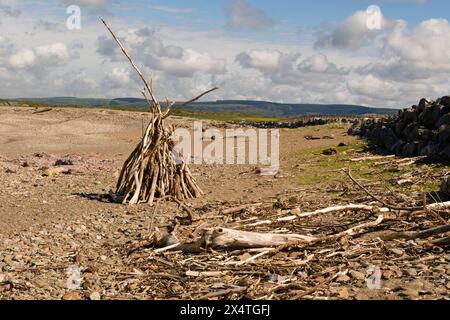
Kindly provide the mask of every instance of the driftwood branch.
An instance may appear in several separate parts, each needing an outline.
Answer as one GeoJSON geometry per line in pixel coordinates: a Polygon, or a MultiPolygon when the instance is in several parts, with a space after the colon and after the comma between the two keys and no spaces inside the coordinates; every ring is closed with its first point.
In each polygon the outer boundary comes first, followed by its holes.
{"type": "Polygon", "coordinates": [[[392,210],[405,211],[415,211],[423,209],[423,207],[399,207],[391,205],[387,203],[372,193],[365,187],[355,179],[354,179],[349,170],[348,171],[343,169],[343,171],[355,184],[369,196],[373,198],[376,201],[382,204],[386,207],[392,210]]]}
{"type": "Polygon", "coordinates": [[[128,53],[125,49],[121,42],[112,30],[104,19],[100,18],[100,19],[112,36],[113,38],[119,46],[123,53],[127,58],[132,66],[138,74],[144,84],[146,89],[150,95],[155,105],[158,105],[158,102],[156,98],[153,93],[152,87],[147,81],[143,74],[134,62],[130,55],[128,53]]]}

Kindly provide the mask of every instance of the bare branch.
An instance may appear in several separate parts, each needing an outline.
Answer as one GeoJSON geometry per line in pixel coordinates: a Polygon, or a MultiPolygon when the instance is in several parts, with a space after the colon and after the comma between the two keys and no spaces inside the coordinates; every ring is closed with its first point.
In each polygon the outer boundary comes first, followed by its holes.
{"type": "Polygon", "coordinates": [[[108,30],[121,49],[122,51],[129,61],[142,80],[145,86],[151,97],[154,104],[157,106],[158,102],[152,90],[152,86],[147,81],[140,70],[134,62],[130,55],[127,52],[121,42],[117,37],[109,26],[104,19],[100,18],[100,19],[105,26],[108,30]]]}

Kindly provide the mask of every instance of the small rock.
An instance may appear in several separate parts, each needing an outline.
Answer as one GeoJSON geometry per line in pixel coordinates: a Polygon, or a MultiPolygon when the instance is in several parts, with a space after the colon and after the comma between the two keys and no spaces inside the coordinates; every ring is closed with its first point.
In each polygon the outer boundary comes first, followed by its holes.
{"type": "Polygon", "coordinates": [[[391,251],[391,252],[397,255],[402,256],[404,253],[404,251],[400,249],[394,248],[393,248],[389,250],[391,251]]]}
{"type": "Polygon", "coordinates": [[[54,166],[72,166],[73,164],[74,163],[70,160],[68,159],[60,159],[55,162],[54,166]]]}
{"type": "Polygon", "coordinates": [[[91,293],[89,297],[90,299],[91,300],[96,301],[101,300],[101,296],[100,293],[99,293],[95,291],[91,293]]]}
{"type": "Polygon", "coordinates": [[[82,297],[80,293],[75,291],[70,291],[63,295],[62,300],[82,300],[82,297]]]}
{"type": "Polygon", "coordinates": [[[350,277],[346,275],[339,275],[336,280],[339,282],[348,282],[350,279],[350,277]]]}
{"type": "Polygon", "coordinates": [[[364,300],[362,301],[366,300],[365,301],[369,300],[369,296],[367,294],[360,292],[356,294],[355,299],[358,300],[364,300]]]}
{"type": "Polygon", "coordinates": [[[344,147],[349,145],[347,144],[342,142],[340,143],[339,143],[338,147],[344,147]]]}
{"type": "Polygon", "coordinates": [[[357,271],[351,270],[349,273],[351,277],[357,280],[359,280],[364,281],[366,278],[365,274],[362,273],[357,271]]]}
{"type": "Polygon", "coordinates": [[[324,155],[327,155],[328,156],[337,154],[338,152],[337,150],[333,148],[330,148],[325,150],[321,153],[324,155]]]}
{"type": "Polygon", "coordinates": [[[406,273],[410,276],[413,277],[417,276],[418,273],[417,273],[416,269],[410,268],[408,269],[406,269],[406,273]]]}
{"type": "Polygon", "coordinates": [[[339,297],[342,299],[348,299],[349,297],[349,293],[347,288],[343,288],[340,292],[339,290],[339,297]]]}
{"type": "Polygon", "coordinates": [[[60,167],[56,167],[52,168],[47,168],[42,175],[44,176],[48,176],[49,177],[61,174],[70,174],[71,172],[71,170],[66,168],[60,167]]]}
{"type": "Polygon", "coordinates": [[[405,290],[400,292],[399,295],[404,296],[410,299],[417,299],[419,296],[419,291],[414,289],[409,289],[409,288],[405,290]]]}

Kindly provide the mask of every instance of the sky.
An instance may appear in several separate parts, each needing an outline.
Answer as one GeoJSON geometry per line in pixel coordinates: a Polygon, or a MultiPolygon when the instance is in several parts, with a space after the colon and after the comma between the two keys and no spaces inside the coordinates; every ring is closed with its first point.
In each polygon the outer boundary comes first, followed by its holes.
{"type": "Polygon", "coordinates": [[[450,93],[450,2],[446,0],[341,0],[337,1],[261,0],[166,0],[131,1],[111,0],[0,0],[0,98],[73,96],[102,98],[139,97],[142,84],[98,18],[103,17],[119,37],[148,78],[152,79],[158,97],[179,101],[188,99],[216,85],[221,89],[208,96],[208,100],[233,99],[265,100],[294,103],[339,103],[401,108],[417,103],[421,97],[436,98],[450,93]]]}

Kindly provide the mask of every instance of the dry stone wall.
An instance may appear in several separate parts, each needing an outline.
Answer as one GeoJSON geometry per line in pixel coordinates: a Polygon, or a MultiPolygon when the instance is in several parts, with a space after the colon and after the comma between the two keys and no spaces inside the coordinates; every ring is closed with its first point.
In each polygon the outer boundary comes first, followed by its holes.
{"type": "Polygon", "coordinates": [[[358,135],[381,143],[388,151],[397,155],[408,157],[425,155],[424,156],[442,155],[450,158],[450,96],[445,96],[434,101],[430,101],[426,99],[422,99],[418,104],[406,109],[399,111],[398,115],[383,119],[367,119],[361,122],[354,124],[348,132],[353,135],[358,135]]]}

